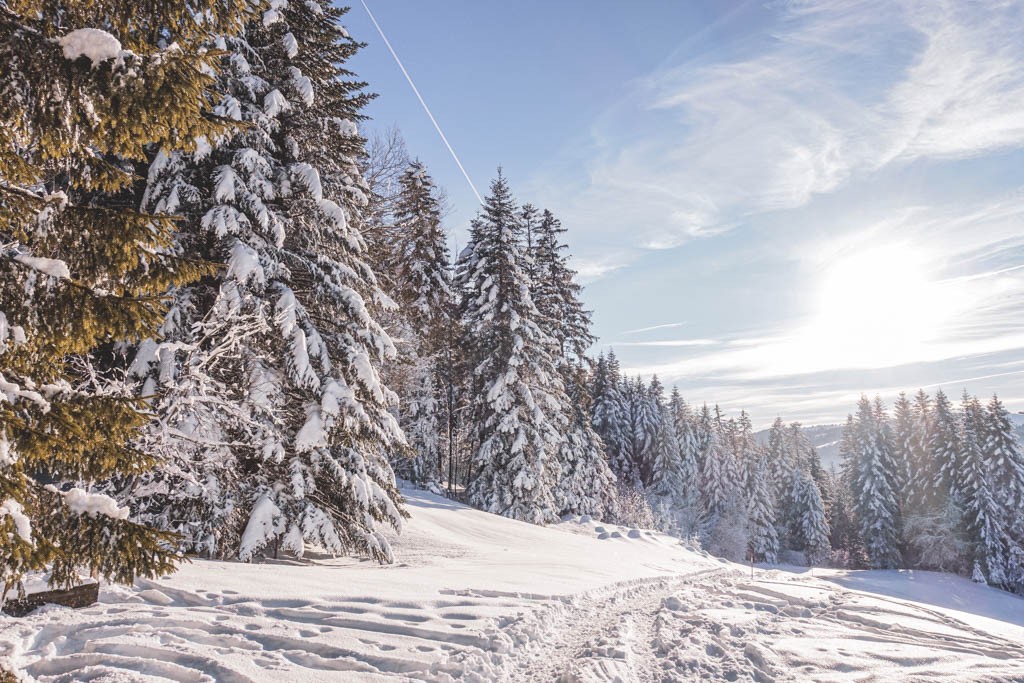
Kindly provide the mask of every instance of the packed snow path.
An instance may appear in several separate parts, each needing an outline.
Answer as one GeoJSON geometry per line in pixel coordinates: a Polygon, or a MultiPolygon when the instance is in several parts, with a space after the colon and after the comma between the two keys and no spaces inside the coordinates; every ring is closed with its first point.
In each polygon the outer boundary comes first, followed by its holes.
{"type": "Polygon", "coordinates": [[[399,562],[389,568],[351,560],[320,559],[314,565],[195,562],[168,579],[140,582],[133,588],[104,588],[100,604],[83,610],[45,608],[24,619],[0,618],[0,656],[32,679],[43,681],[556,681],[563,683],[590,681],[1024,681],[1024,600],[950,576],[926,573],[786,571],[745,568],[697,553],[664,536],[576,520],[544,529],[484,514],[422,492],[407,491],[413,518],[396,544],[399,562]]]}

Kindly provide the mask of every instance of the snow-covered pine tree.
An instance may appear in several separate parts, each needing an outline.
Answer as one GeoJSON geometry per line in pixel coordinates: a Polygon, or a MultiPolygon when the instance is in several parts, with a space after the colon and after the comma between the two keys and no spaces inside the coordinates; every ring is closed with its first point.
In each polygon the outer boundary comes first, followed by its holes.
{"type": "Polygon", "coordinates": [[[690,421],[689,408],[676,387],[673,387],[666,409],[662,432],[659,434],[648,493],[650,504],[659,528],[683,539],[695,535],[699,516],[700,490],[700,471],[697,465],[695,449],[690,421]]]}
{"type": "Polygon", "coordinates": [[[562,367],[561,373],[566,387],[568,427],[559,454],[561,476],[556,489],[556,501],[562,514],[589,515],[598,519],[611,520],[616,514],[616,480],[605,458],[604,445],[590,423],[591,401],[586,381],[586,371],[580,362],[571,361],[562,367]]]}
{"type": "MultiPolygon", "coordinates": [[[[1024,518],[1024,451],[1014,433],[1014,427],[1008,411],[998,397],[994,395],[986,406],[984,442],[982,446],[991,474],[998,499],[1009,517],[1019,519],[1024,518]]],[[[1024,527],[1018,526],[1020,531],[1024,531],[1024,527]]]]}
{"type": "Polygon", "coordinates": [[[475,471],[468,490],[470,503],[486,511],[534,523],[554,522],[559,511],[553,494],[560,476],[559,454],[567,422],[564,414],[565,394],[554,355],[554,343],[539,326],[540,315],[530,295],[523,264],[521,225],[507,180],[499,171],[478,217],[472,222],[470,246],[462,255],[464,277],[460,309],[465,337],[461,347],[471,360],[472,367],[469,406],[470,439],[475,471]]]}
{"type": "Polygon", "coordinates": [[[741,410],[740,415],[736,422],[736,435],[735,458],[741,485],[744,490],[749,492],[752,483],[750,477],[757,468],[756,464],[751,462],[751,458],[760,458],[762,454],[759,450],[754,434],[752,421],[749,415],[745,410],[741,410]]]}
{"type": "Polygon", "coordinates": [[[931,483],[932,495],[940,505],[945,505],[949,499],[958,499],[961,493],[959,483],[963,464],[962,459],[963,450],[960,443],[959,422],[950,401],[941,389],[936,392],[931,417],[931,428],[928,440],[928,454],[933,463],[935,477],[931,483]]]}
{"type": "Polygon", "coordinates": [[[988,458],[995,452],[987,452],[984,446],[986,427],[985,412],[979,400],[964,391],[961,409],[961,460],[963,468],[959,473],[958,500],[963,509],[967,532],[972,546],[974,565],[980,568],[989,583],[1002,587],[1008,587],[1006,571],[1009,557],[1009,535],[1007,525],[1010,521],[1010,511],[1002,507],[995,484],[996,464],[988,458]]]}
{"type": "Polygon", "coordinates": [[[665,405],[664,388],[657,376],[654,375],[641,398],[638,424],[641,437],[642,448],[637,453],[637,464],[639,469],[642,485],[647,488],[650,484],[660,436],[666,427],[665,422],[669,416],[665,405]]]}
{"type": "Polygon", "coordinates": [[[902,508],[903,500],[900,495],[900,488],[905,480],[903,466],[897,459],[895,455],[895,436],[892,424],[884,404],[880,396],[876,396],[873,405],[875,420],[876,438],[878,445],[877,451],[883,458],[884,467],[889,474],[889,484],[894,502],[894,517],[893,521],[896,531],[896,547],[902,564],[904,550],[903,543],[903,525],[902,508]]]}
{"type": "Polygon", "coordinates": [[[830,531],[818,485],[805,469],[796,469],[794,477],[794,489],[792,495],[794,506],[799,516],[797,530],[798,542],[810,566],[820,565],[827,561],[831,552],[830,531]]]}
{"type": "MultiPolygon", "coordinates": [[[[224,52],[216,114],[241,124],[233,133],[203,145],[191,156],[163,150],[151,167],[144,205],[183,215],[179,243],[226,264],[219,276],[198,291],[177,293],[195,308],[176,323],[194,337],[159,353],[186,352],[176,365],[184,373],[199,367],[213,373],[224,354],[232,360],[210,386],[228,392],[239,409],[223,414],[224,421],[210,425],[179,414],[188,447],[182,469],[202,472],[208,455],[229,452],[234,462],[217,469],[242,475],[230,483],[239,523],[216,540],[221,551],[249,560],[271,546],[300,554],[308,541],[335,553],[364,552],[384,562],[392,557],[380,525],[401,526],[400,499],[386,455],[405,441],[389,409],[396,397],[380,382],[379,365],[396,354],[393,344],[370,310],[388,302],[363,258],[365,247],[360,231],[360,215],[367,193],[356,162],[363,144],[354,125],[366,97],[342,65],[360,47],[337,22],[343,12],[327,2],[288,3],[277,0],[239,37],[224,36],[218,43],[224,52]]],[[[168,470],[163,491],[177,491],[175,473],[168,470]]],[[[144,491],[154,491],[162,482],[146,482],[144,491]]]]}
{"type": "Polygon", "coordinates": [[[453,407],[448,404],[454,379],[451,372],[453,349],[454,299],[446,235],[441,225],[441,209],[432,179],[423,164],[414,161],[398,178],[399,192],[395,205],[391,256],[395,294],[398,304],[399,337],[403,340],[407,362],[400,372],[401,378],[395,387],[400,399],[398,410],[399,420],[411,447],[413,459],[399,457],[395,465],[400,474],[424,485],[438,485],[443,471],[442,459],[446,452],[447,418],[453,407]]]}
{"type": "Polygon", "coordinates": [[[539,314],[538,323],[542,331],[557,344],[553,350],[567,395],[563,409],[567,415],[567,433],[559,455],[562,473],[556,492],[562,514],[587,514],[600,517],[605,515],[613,498],[615,478],[608,465],[603,444],[590,422],[591,400],[588,394],[584,366],[590,362],[584,354],[596,339],[590,332],[591,313],[583,306],[582,288],[575,280],[576,274],[569,265],[568,248],[561,237],[566,231],[550,211],[544,210],[538,224],[528,204],[521,212],[532,269],[531,294],[539,314]]]}
{"type": "Polygon", "coordinates": [[[540,220],[540,212],[533,204],[525,203],[516,214],[521,223],[521,233],[525,258],[523,266],[528,282],[533,283],[537,280],[537,267],[534,261],[535,250],[537,246],[537,231],[540,220]]]}
{"type": "Polygon", "coordinates": [[[622,448],[617,462],[613,461],[612,466],[620,485],[643,489],[642,464],[653,442],[647,429],[654,421],[647,418],[651,407],[646,386],[638,375],[631,379],[624,377],[619,388],[623,399],[623,435],[622,448]]]}
{"type": "Polygon", "coordinates": [[[769,431],[766,452],[766,474],[768,478],[767,485],[775,506],[774,515],[776,526],[776,533],[780,548],[789,547],[787,537],[791,523],[789,512],[789,500],[792,489],[791,478],[794,466],[793,456],[786,427],[781,417],[776,417],[769,431]]]}
{"type": "Polygon", "coordinates": [[[875,568],[894,568],[900,563],[898,522],[899,512],[894,490],[896,479],[895,464],[888,446],[891,441],[885,434],[886,426],[879,423],[881,417],[867,398],[862,395],[855,420],[846,427],[852,431],[844,436],[847,451],[844,465],[851,488],[853,509],[871,566],[875,568]]]}
{"type": "Polygon", "coordinates": [[[815,447],[810,447],[808,454],[808,471],[812,478],[818,486],[826,516],[830,516],[832,500],[834,496],[832,479],[822,466],[820,457],[815,447]]]}
{"type": "Polygon", "coordinates": [[[905,499],[908,515],[920,515],[936,501],[933,500],[935,492],[934,483],[938,474],[935,461],[929,452],[928,445],[932,430],[931,419],[931,399],[926,392],[920,389],[914,397],[911,409],[913,423],[912,430],[912,437],[909,447],[910,457],[905,499]]]}
{"type": "Polygon", "coordinates": [[[686,448],[685,444],[690,440],[690,431],[685,416],[689,410],[677,389],[673,387],[669,401],[664,407],[664,414],[661,421],[662,428],[659,434],[649,490],[652,495],[662,497],[673,497],[682,494],[687,485],[685,478],[683,456],[686,448]]]}
{"type": "Polygon", "coordinates": [[[625,455],[626,451],[625,438],[626,415],[624,401],[621,389],[622,384],[617,360],[610,349],[607,357],[601,353],[595,365],[591,381],[591,394],[593,402],[591,409],[591,423],[604,444],[607,461],[612,471],[621,482],[623,471],[631,471],[626,465],[625,455]]]}
{"type": "Polygon", "coordinates": [[[904,499],[903,530],[908,564],[920,568],[944,571],[969,572],[971,558],[963,528],[962,511],[950,494],[948,481],[942,477],[942,463],[949,457],[959,462],[960,439],[951,406],[941,390],[937,394],[934,409],[928,395],[920,390],[915,396],[912,407],[914,422],[909,486],[904,499]]]}
{"type": "Polygon", "coordinates": [[[751,471],[748,477],[747,516],[747,524],[749,532],[749,550],[754,560],[771,564],[776,564],[779,550],[779,543],[775,525],[775,505],[771,493],[767,474],[768,462],[766,454],[762,451],[752,453],[746,462],[751,471]]]}
{"type": "Polygon", "coordinates": [[[532,246],[530,250],[534,272],[531,282],[531,292],[547,331],[558,342],[560,354],[567,359],[583,363],[587,349],[597,340],[591,332],[591,312],[585,308],[582,298],[582,287],[576,280],[576,273],[570,266],[567,246],[562,237],[566,230],[552,213],[545,209],[541,214],[540,221],[533,228],[532,246]]]}
{"type": "Polygon", "coordinates": [[[743,560],[748,546],[746,502],[740,480],[735,473],[736,469],[732,453],[723,443],[720,429],[715,427],[718,421],[704,405],[700,414],[697,428],[703,451],[701,458],[702,466],[701,504],[702,510],[702,543],[710,552],[736,560],[743,560]]]}
{"type": "Polygon", "coordinates": [[[1005,571],[1005,586],[1024,595],[1024,451],[1015,436],[1008,412],[997,396],[993,396],[986,408],[986,429],[983,449],[988,466],[991,470],[998,504],[1006,526],[1007,553],[1005,571]]]}
{"type": "Polygon", "coordinates": [[[769,432],[767,450],[768,465],[767,473],[769,480],[769,487],[775,501],[782,501],[788,490],[789,478],[792,468],[786,433],[785,425],[781,417],[776,417],[769,432]]]}
{"type": "Polygon", "coordinates": [[[96,365],[110,357],[112,346],[155,334],[165,309],[160,296],[171,286],[184,284],[208,269],[169,253],[174,220],[134,210],[135,169],[145,165],[149,146],[186,150],[196,147],[196,138],[218,134],[224,127],[206,117],[215,60],[201,48],[213,32],[235,32],[248,11],[246,2],[228,0],[138,4],[124,0],[90,3],[44,1],[4,3],[0,16],[0,213],[0,582],[5,592],[28,571],[49,567],[52,585],[74,584],[79,568],[97,576],[130,584],[134,577],[161,575],[172,569],[175,557],[168,535],[147,527],[94,487],[111,478],[139,476],[154,464],[154,456],[130,445],[148,419],[138,402],[96,365]]]}
{"type": "MultiPolygon", "coordinates": [[[[854,518],[852,494],[847,476],[834,471],[828,476],[832,483],[833,498],[828,521],[830,529],[830,543],[835,552],[833,559],[841,567],[858,569],[867,568],[869,564],[857,524],[854,518]]],[[[847,427],[851,432],[853,427],[847,427]]]]}
{"type": "Polygon", "coordinates": [[[901,502],[901,510],[906,507],[909,496],[910,483],[913,464],[917,460],[916,448],[919,441],[917,430],[917,422],[912,403],[905,393],[901,392],[894,404],[893,417],[891,428],[892,434],[893,457],[895,462],[897,472],[896,491],[897,500],[901,502]]]}

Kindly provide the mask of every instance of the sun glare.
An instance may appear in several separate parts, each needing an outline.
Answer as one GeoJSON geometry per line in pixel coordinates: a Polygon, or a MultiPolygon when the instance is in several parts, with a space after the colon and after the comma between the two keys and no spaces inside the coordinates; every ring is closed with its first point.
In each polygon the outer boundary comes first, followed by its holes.
{"type": "Polygon", "coordinates": [[[931,276],[924,255],[919,249],[904,245],[889,245],[843,255],[826,267],[816,291],[815,312],[803,336],[811,356],[828,359],[841,365],[862,367],[881,366],[898,360],[913,359],[926,343],[937,338],[951,311],[950,302],[944,300],[942,283],[931,276]]]}

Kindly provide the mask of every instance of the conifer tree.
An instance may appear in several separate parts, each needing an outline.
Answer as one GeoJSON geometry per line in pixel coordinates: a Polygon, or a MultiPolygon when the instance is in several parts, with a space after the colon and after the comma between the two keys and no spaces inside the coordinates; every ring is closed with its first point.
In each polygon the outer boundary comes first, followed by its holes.
{"type": "Polygon", "coordinates": [[[469,490],[470,503],[487,511],[534,523],[555,521],[558,512],[554,492],[561,474],[558,456],[566,427],[564,390],[553,353],[554,341],[542,330],[523,267],[521,225],[507,180],[500,173],[491,186],[482,210],[471,226],[471,243],[462,256],[464,277],[461,310],[465,339],[461,346],[471,359],[469,415],[472,427],[471,442],[475,471],[469,490]]]}
{"type": "Polygon", "coordinates": [[[1012,515],[1020,515],[1024,510],[1024,451],[1014,433],[1014,429],[1007,410],[997,396],[993,395],[986,408],[984,440],[983,447],[1000,503],[1012,515]]]}
{"type": "MultiPolygon", "coordinates": [[[[235,131],[204,144],[191,156],[163,150],[150,169],[144,205],[183,215],[179,248],[197,251],[225,264],[220,274],[199,288],[175,293],[181,315],[174,323],[182,342],[160,352],[160,364],[175,365],[182,374],[198,370],[213,373],[211,401],[238,406],[205,423],[203,414],[178,416],[188,436],[182,471],[205,470],[210,455],[227,453],[231,460],[215,469],[242,475],[220,487],[230,493],[237,514],[217,542],[220,552],[248,560],[272,546],[301,555],[307,541],[336,553],[363,552],[385,562],[392,556],[380,525],[401,526],[400,499],[386,454],[404,446],[404,436],[389,410],[396,396],[380,382],[380,364],[397,353],[373,313],[388,302],[366,260],[360,221],[368,194],[357,165],[363,143],[355,127],[366,99],[343,65],[360,47],[337,22],[344,12],[325,2],[275,4],[246,26],[244,37],[223,36],[218,45],[224,52],[215,113],[238,124],[235,131]],[[165,364],[165,351],[175,356],[175,348],[186,350],[185,358],[165,364]]],[[[143,491],[178,491],[173,471],[161,481],[148,482],[143,491]]]]}
{"type": "Polygon", "coordinates": [[[648,430],[655,421],[648,416],[652,408],[649,398],[648,391],[641,378],[638,376],[632,379],[623,378],[620,389],[623,400],[624,423],[622,449],[617,463],[613,463],[614,470],[620,484],[640,489],[643,485],[643,464],[653,444],[652,433],[648,430]]]}
{"type": "Polygon", "coordinates": [[[963,508],[967,530],[973,547],[973,559],[976,567],[980,567],[990,584],[1007,587],[1007,567],[1009,555],[1008,511],[1000,505],[999,492],[995,486],[997,466],[989,457],[995,452],[986,452],[984,445],[986,427],[984,410],[977,398],[969,396],[965,390],[963,397],[961,417],[961,460],[963,468],[959,474],[958,501],[963,508]]]}
{"type": "Polygon", "coordinates": [[[601,515],[608,509],[615,480],[606,460],[603,443],[590,422],[590,404],[583,365],[589,362],[584,354],[596,339],[590,332],[591,315],[582,302],[582,288],[575,280],[576,274],[569,265],[567,247],[561,237],[566,231],[550,211],[543,211],[539,224],[534,225],[533,209],[528,205],[521,211],[531,269],[530,291],[539,315],[538,323],[542,331],[557,344],[552,350],[568,397],[563,409],[566,413],[568,429],[559,456],[562,473],[556,493],[562,513],[601,515]]]}
{"type": "Polygon", "coordinates": [[[869,566],[860,533],[854,518],[852,495],[848,478],[834,472],[830,476],[833,486],[833,499],[828,519],[831,546],[838,552],[835,559],[839,561],[839,566],[857,569],[865,568],[869,566]]]}
{"type": "Polygon", "coordinates": [[[784,498],[788,489],[789,476],[792,469],[792,465],[790,457],[790,450],[787,445],[787,441],[785,425],[781,417],[776,417],[769,432],[767,449],[769,486],[775,500],[780,501],[784,498]]]}
{"type": "Polygon", "coordinates": [[[395,296],[398,302],[399,336],[403,341],[406,353],[395,388],[399,396],[399,421],[409,441],[413,458],[400,457],[395,464],[402,474],[419,483],[436,486],[442,476],[445,448],[442,424],[448,424],[447,414],[454,408],[448,402],[454,380],[451,371],[454,300],[446,235],[441,225],[441,209],[433,181],[421,163],[413,161],[398,179],[399,191],[394,210],[394,232],[391,250],[395,296]]]}
{"type": "Polygon", "coordinates": [[[772,564],[777,562],[779,543],[775,526],[775,518],[774,504],[769,487],[767,472],[768,467],[766,454],[762,453],[754,456],[747,461],[752,470],[748,478],[749,484],[747,510],[748,525],[750,537],[749,548],[754,560],[772,564]]]}
{"type": "Polygon", "coordinates": [[[555,339],[559,346],[559,354],[568,359],[580,362],[585,358],[586,351],[596,340],[591,331],[591,312],[585,309],[582,299],[582,286],[576,282],[576,272],[570,267],[568,259],[568,247],[561,236],[567,231],[549,210],[544,210],[538,224],[534,227],[530,254],[534,271],[531,282],[531,292],[547,332],[555,339]]]}
{"type": "Polygon", "coordinates": [[[909,493],[912,467],[917,458],[915,451],[918,442],[917,429],[917,421],[911,401],[902,391],[894,404],[893,418],[892,422],[893,456],[895,462],[897,478],[896,485],[896,494],[899,501],[908,501],[909,493]]]}
{"type": "Polygon", "coordinates": [[[661,424],[649,491],[652,509],[662,530],[686,538],[696,533],[700,501],[700,475],[689,409],[679,393],[677,388],[673,387],[661,424]]]}
{"type": "Polygon", "coordinates": [[[534,260],[536,252],[538,236],[538,230],[540,219],[540,211],[532,204],[526,203],[517,211],[517,216],[521,224],[521,235],[523,243],[522,247],[524,256],[523,269],[528,281],[532,284],[537,281],[538,273],[538,266],[534,260]]]}
{"type": "Polygon", "coordinates": [[[896,479],[895,467],[890,448],[891,440],[886,433],[886,425],[880,422],[884,418],[866,397],[862,397],[858,405],[857,417],[847,427],[853,431],[846,435],[847,449],[845,466],[850,481],[854,512],[871,566],[875,568],[891,568],[899,565],[898,505],[894,491],[896,479]]]}
{"type": "Polygon", "coordinates": [[[591,423],[604,444],[607,462],[618,480],[623,481],[622,473],[629,470],[624,459],[626,451],[625,438],[626,417],[621,389],[622,384],[617,360],[611,349],[606,357],[601,353],[595,365],[591,382],[591,393],[593,400],[591,411],[591,423]]]}
{"type": "Polygon", "coordinates": [[[567,403],[563,409],[567,412],[568,428],[559,453],[561,475],[555,492],[556,502],[561,514],[590,515],[597,518],[609,520],[616,514],[615,493],[615,477],[605,460],[604,445],[590,423],[591,399],[586,384],[586,373],[582,366],[573,361],[562,366],[562,376],[566,384],[567,403]]]}
{"type": "Polygon", "coordinates": [[[912,431],[912,440],[909,445],[910,459],[906,498],[909,514],[914,515],[922,514],[935,503],[935,488],[934,483],[938,475],[935,459],[931,457],[928,446],[932,431],[931,408],[931,399],[922,389],[915,395],[912,407],[913,426],[912,431]]]}
{"type": "Polygon", "coordinates": [[[167,573],[175,562],[170,536],[147,527],[95,487],[112,478],[139,476],[154,464],[154,456],[131,445],[147,420],[142,404],[125,393],[97,362],[117,346],[155,334],[164,312],[161,296],[167,288],[199,277],[207,268],[171,254],[172,218],[136,211],[132,194],[136,168],[146,165],[149,146],[189,151],[198,139],[220,133],[222,125],[208,117],[215,59],[201,48],[213,32],[235,32],[248,11],[245,2],[134,3],[116,0],[100,3],[5,2],[0,14],[0,230],[0,578],[5,592],[28,571],[49,567],[51,584],[66,586],[77,580],[77,569],[120,582],[167,573]]]}
{"type": "Polygon", "coordinates": [[[808,472],[798,469],[794,478],[794,490],[792,496],[799,518],[798,531],[799,543],[810,566],[818,565],[827,561],[831,549],[829,528],[824,507],[818,486],[808,472]]]}
{"type": "Polygon", "coordinates": [[[702,458],[702,484],[703,544],[710,552],[736,560],[743,559],[748,547],[746,503],[739,479],[735,475],[735,468],[732,451],[724,446],[719,430],[715,428],[716,421],[705,404],[697,421],[703,449],[702,458]]]}
{"type": "Polygon", "coordinates": [[[927,446],[929,458],[934,462],[935,477],[930,483],[930,496],[937,500],[938,504],[943,505],[951,498],[956,499],[960,497],[960,473],[962,469],[962,451],[958,423],[953,407],[945,393],[940,389],[936,393],[933,405],[930,433],[927,446]]]}

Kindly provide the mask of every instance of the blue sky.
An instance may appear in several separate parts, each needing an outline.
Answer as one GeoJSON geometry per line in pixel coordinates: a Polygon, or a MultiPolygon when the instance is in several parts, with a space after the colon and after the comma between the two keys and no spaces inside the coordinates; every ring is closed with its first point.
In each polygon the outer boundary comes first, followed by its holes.
{"type": "MultiPolygon", "coordinates": [[[[689,401],[721,403],[730,412],[746,407],[760,425],[778,415],[811,423],[838,420],[852,409],[861,390],[891,400],[900,389],[1000,394],[1013,410],[1024,409],[1024,29],[1024,2],[910,1],[736,2],[406,2],[367,0],[481,191],[501,163],[519,198],[552,209],[565,223],[603,348],[613,346],[625,367],[678,385],[689,401]]],[[[398,124],[412,152],[425,162],[453,200],[449,227],[460,244],[477,203],[358,2],[345,20],[351,34],[369,44],[351,66],[378,93],[364,131],[398,124]]]]}

